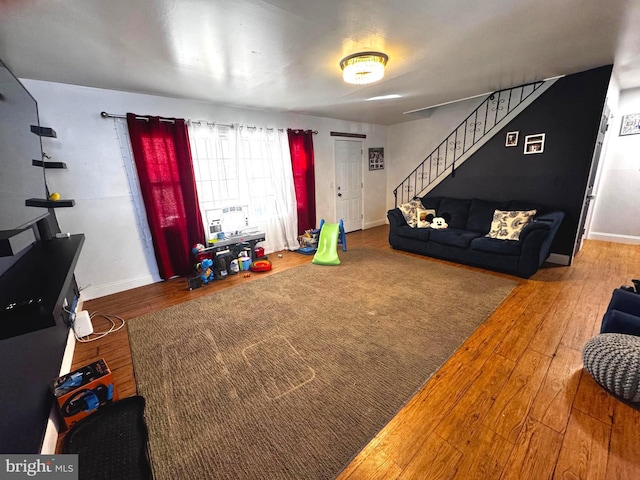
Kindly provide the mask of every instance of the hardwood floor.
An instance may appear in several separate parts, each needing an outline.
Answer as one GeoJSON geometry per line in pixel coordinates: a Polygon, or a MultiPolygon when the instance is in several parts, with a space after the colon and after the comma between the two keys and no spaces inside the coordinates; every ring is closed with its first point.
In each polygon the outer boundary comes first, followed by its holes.
{"type": "MultiPolygon", "coordinates": [[[[548,479],[640,479],[640,412],[609,395],[582,369],[581,348],[598,330],[613,289],[640,275],[640,247],[587,240],[571,267],[548,266],[527,280],[519,279],[519,284],[496,310],[372,441],[356,457],[339,476],[340,480],[371,479],[548,479]]],[[[244,278],[240,274],[189,292],[184,279],[172,280],[85,302],[84,308],[90,312],[116,314],[126,319],[228,288],[311,261],[311,257],[284,251],[282,259],[272,253],[273,271],[244,278]]],[[[134,395],[136,390],[127,333],[123,330],[99,341],[76,346],[72,369],[103,357],[112,368],[120,397],[134,395]]],[[[348,248],[365,246],[389,251],[387,240],[388,226],[347,234],[348,248]]],[[[415,255],[416,261],[439,261],[415,255]]],[[[94,318],[95,330],[102,328],[94,318]]]]}

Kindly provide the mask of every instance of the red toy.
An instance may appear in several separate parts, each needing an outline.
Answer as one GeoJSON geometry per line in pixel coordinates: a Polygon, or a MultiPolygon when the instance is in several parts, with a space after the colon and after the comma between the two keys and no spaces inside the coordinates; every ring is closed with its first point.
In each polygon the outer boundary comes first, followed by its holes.
{"type": "Polygon", "coordinates": [[[256,272],[262,272],[267,271],[272,269],[272,265],[270,261],[268,260],[258,260],[254,262],[250,268],[251,271],[256,272]]]}

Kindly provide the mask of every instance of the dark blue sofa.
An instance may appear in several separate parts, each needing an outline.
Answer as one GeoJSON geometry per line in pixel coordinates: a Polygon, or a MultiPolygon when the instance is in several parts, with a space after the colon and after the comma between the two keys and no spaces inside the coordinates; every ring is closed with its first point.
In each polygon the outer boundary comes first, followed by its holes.
{"type": "Polygon", "coordinates": [[[448,213],[451,217],[448,229],[413,228],[408,225],[400,209],[396,208],[388,211],[387,215],[390,225],[389,242],[392,248],[515,275],[527,279],[536,272],[549,256],[551,244],[564,217],[564,213],[560,211],[549,211],[537,205],[522,201],[499,202],[476,199],[458,199],[446,197],[423,197],[421,201],[425,209],[434,209],[439,216],[448,213]],[[519,240],[501,240],[484,236],[490,231],[493,214],[496,209],[501,210],[538,210],[534,220],[525,226],[520,235],[519,240]]]}
{"type": "Polygon", "coordinates": [[[615,289],[602,321],[600,333],[619,333],[640,336],[640,294],[622,289],[615,289]]]}

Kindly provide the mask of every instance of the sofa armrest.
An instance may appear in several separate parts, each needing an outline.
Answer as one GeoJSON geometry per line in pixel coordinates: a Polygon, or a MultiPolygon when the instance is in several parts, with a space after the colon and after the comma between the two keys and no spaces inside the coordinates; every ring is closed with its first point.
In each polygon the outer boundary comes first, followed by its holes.
{"type": "Polygon", "coordinates": [[[408,225],[402,213],[397,207],[388,211],[387,214],[391,228],[397,228],[401,226],[408,226],[408,225]]]}
{"type": "Polygon", "coordinates": [[[617,289],[613,291],[612,297],[602,321],[601,326],[600,333],[619,333],[640,336],[640,294],[623,290],[624,289],[617,289]]]}
{"type": "Polygon", "coordinates": [[[610,310],[604,316],[601,325],[600,333],[620,333],[629,335],[640,336],[640,316],[635,315],[616,310],[610,310]]]}
{"type": "Polygon", "coordinates": [[[565,216],[563,212],[558,211],[554,211],[545,214],[537,215],[534,220],[536,222],[545,222],[551,224],[555,224],[559,225],[565,216]]]}
{"type": "Polygon", "coordinates": [[[613,290],[613,293],[607,311],[615,310],[640,317],[640,294],[620,289],[613,290]]]}
{"type": "Polygon", "coordinates": [[[540,221],[534,220],[526,225],[520,233],[519,238],[519,242],[524,242],[526,239],[532,232],[541,230],[547,232],[551,230],[551,226],[548,222],[544,221],[540,221]]]}
{"type": "Polygon", "coordinates": [[[538,216],[533,221],[526,225],[520,234],[519,239],[522,245],[519,265],[519,269],[526,275],[530,276],[544,263],[549,255],[551,244],[559,228],[561,222],[565,215],[561,212],[550,212],[550,213],[538,216]]]}

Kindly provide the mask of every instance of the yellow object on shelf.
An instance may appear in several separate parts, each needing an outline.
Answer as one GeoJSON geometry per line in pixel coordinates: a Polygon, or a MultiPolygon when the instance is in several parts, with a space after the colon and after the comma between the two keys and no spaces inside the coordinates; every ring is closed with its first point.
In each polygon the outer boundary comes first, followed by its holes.
{"type": "Polygon", "coordinates": [[[59,193],[55,192],[49,195],[49,200],[56,201],[60,200],[61,197],[59,193]]]}

